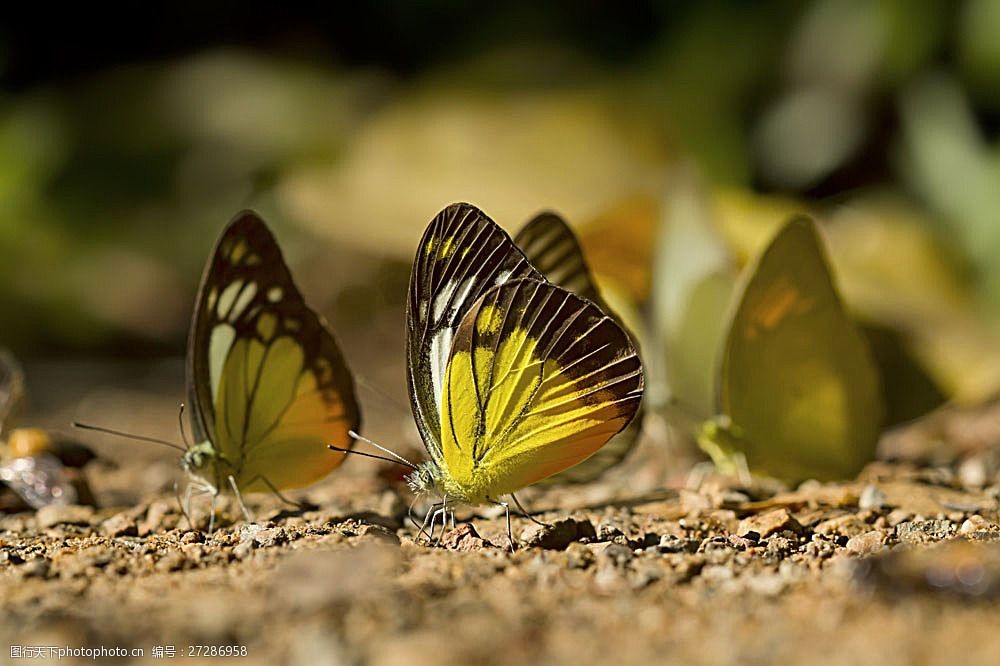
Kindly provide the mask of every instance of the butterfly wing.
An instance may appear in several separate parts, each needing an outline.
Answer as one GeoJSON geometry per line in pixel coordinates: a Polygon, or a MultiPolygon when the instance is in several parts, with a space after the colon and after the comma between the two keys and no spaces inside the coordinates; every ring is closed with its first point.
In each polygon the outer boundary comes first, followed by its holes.
{"type": "Polygon", "coordinates": [[[576,235],[561,216],[551,212],[543,212],[531,219],[518,233],[514,238],[515,245],[522,251],[533,267],[543,274],[547,280],[581,297],[591,301],[606,310],[576,235]]]}
{"type": "Polygon", "coordinates": [[[25,384],[23,370],[13,354],[6,350],[0,350],[0,435],[6,436],[9,432],[12,418],[22,406],[25,393],[25,384]]]}
{"type": "Polygon", "coordinates": [[[253,212],[244,212],[236,216],[221,235],[202,280],[189,337],[188,358],[188,390],[193,409],[193,425],[198,441],[210,441],[218,455],[225,461],[241,490],[258,491],[267,489],[261,475],[278,489],[304,487],[323,477],[343,460],[343,454],[335,455],[326,448],[327,443],[347,448],[353,443],[347,432],[359,428],[360,418],[351,375],[334,338],[324,323],[305,303],[293,281],[274,238],[264,222],[253,212]]]}
{"type": "Polygon", "coordinates": [[[639,407],[643,385],[642,365],[625,330],[593,304],[551,283],[523,278],[494,287],[477,300],[458,328],[447,370],[442,416],[443,459],[455,492],[469,501],[479,502],[506,494],[566,469],[587,459],[630,422],[639,407]]]}
{"type": "Polygon", "coordinates": [[[477,208],[469,204],[457,203],[442,210],[430,223],[420,241],[411,274],[407,308],[407,339],[408,383],[411,405],[418,428],[433,460],[441,464],[441,405],[444,377],[455,334],[464,316],[482,294],[491,288],[508,280],[524,277],[543,279],[530,264],[505,231],[477,208]]]}
{"type": "MultiPolygon", "coordinates": [[[[514,238],[514,242],[523,252],[531,264],[545,276],[547,280],[595,304],[605,313],[614,316],[613,312],[602,297],[586,261],[580,244],[575,234],[562,217],[552,212],[543,212],[529,221],[514,238]]],[[[626,428],[584,461],[547,479],[550,483],[585,483],[600,477],[605,471],[621,462],[635,446],[641,433],[643,419],[639,416],[632,420],[626,428]]]]}
{"type": "Polygon", "coordinates": [[[842,306],[815,223],[804,217],[790,221],[777,235],[749,272],[731,323],[721,365],[719,412],[729,416],[739,433],[738,440],[752,468],[787,479],[852,477],[874,455],[883,413],[879,379],[874,361],[863,334],[842,306]]]}
{"type": "Polygon", "coordinates": [[[12,458],[0,464],[0,480],[11,488],[30,506],[35,509],[51,505],[74,505],[79,499],[76,489],[65,473],[64,465],[52,454],[42,453],[37,455],[12,458]]]}

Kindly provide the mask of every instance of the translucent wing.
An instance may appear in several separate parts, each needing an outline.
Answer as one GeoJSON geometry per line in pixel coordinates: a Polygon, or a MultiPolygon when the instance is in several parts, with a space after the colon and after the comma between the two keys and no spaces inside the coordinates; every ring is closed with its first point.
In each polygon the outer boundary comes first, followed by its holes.
{"type": "MultiPolygon", "coordinates": [[[[587,263],[576,235],[560,215],[550,212],[544,212],[531,219],[513,239],[533,266],[543,274],[547,280],[595,304],[605,313],[614,316],[613,312],[601,296],[587,263]]],[[[548,479],[550,483],[586,483],[599,477],[608,469],[620,463],[634,447],[641,433],[642,421],[641,416],[632,420],[628,427],[584,461],[548,479]]]]}
{"type": "Polygon", "coordinates": [[[189,337],[188,360],[188,389],[193,409],[193,426],[199,441],[210,440],[225,470],[216,469],[219,484],[231,473],[242,490],[266,490],[261,475],[279,489],[305,486],[321,478],[340,463],[343,457],[332,454],[325,445],[351,446],[348,430],[359,428],[360,418],[351,375],[335,341],[325,324],[305,303],[296,287],[271,232],[254,212],[240,213],[223,231],[202,280],[189,337]]]}
{"type": "Polygon", "coordinates": [[[447,371],[443,415],[443,459],[456,491],[468,501],[476,502],[506,494],[576,465],[589,457],[629,423],[640,405],[643,383],[642,365],[626,332],[592,303],[550,283],[522,278],[493,288],[480,298],[459,326],[447,371]]]}
{"type": "Polygon", "coordinates": [[[721,367],[719,407],[734,422],[736,440],[754,469],[789,479],[853,477],[873,456],[884,412],[876,366],[861,331],[845,311],[835,287],[817,229],[811,219],[793,219],[777,235],[750,270],[730,326],[721,367]]]}
{"type": "Polygon", "coordinates": [[[37,455],[10,459],[0,464],[0,480],[9,486],[31,507],[37,509],[50,505],[71,505],[77,502],[78,496],[75,488],[68,478],[59,459],[50,454],[44,453],[37,455]]]}
{"type": "Polygon", "coordinates": [[[435,462],[441,462],[441,404],[443,381],[455,333],[464,316],[480,296],[496,285],[521,277],[543,278],[530,264],[505,231],[479,209],[469,204],[457,203],[442,210],[430,223],[420,241],[411,274],[407,310],[408,385],[414,417],[424,442],[435,462]]]}

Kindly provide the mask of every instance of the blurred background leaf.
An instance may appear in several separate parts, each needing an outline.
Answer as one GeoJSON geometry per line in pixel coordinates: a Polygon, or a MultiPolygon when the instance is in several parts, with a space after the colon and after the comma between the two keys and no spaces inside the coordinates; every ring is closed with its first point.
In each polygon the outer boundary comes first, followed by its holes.
{"type": "Polygon", "coordinates": [[[381,3],[295,14],[274,6],[235,14],[212,6],[186,6],[142,19],[143,31],[121,30],[100,14],[67,13],[59,23],[31,6],[0,28],[0,301],[4,317],[0,343],[27,357],[181,355],[193,292],[208,248],[221,225],[240,208],[254,206],[272,222],[307,296],[342,330],[396,329],[412,247],[429,218],[453,200],[471,200],[512,230],[542,208],[556,208],[576,225],[605,292],[633,322],[643,319],[673,341],[675,384],[688,384],[693,403],[706,403],[713,355],[710,332],[718,327],[727,290],[717,277],[744,265],[789,215],[808,212],[823,224],[844,298],[870,331],[889,383],[898,387],[900,420],[944,398],[976,403],[1000,391],[1000,143],[1000,12],[990,0],[853,0],[600,4],[513,2],[500,7],[437,2],[381,3]],[[721,248],[700,269],[690,238],[706,239],[698,224],[710,226],[721,248]],[[690,173],[700,193],[677,187],[682,172],[690,173]],[[653,269],[658,253],[675,257],[662,272],[653,269]],[[659,241],[675,237],[673,252],[659,241]]]}

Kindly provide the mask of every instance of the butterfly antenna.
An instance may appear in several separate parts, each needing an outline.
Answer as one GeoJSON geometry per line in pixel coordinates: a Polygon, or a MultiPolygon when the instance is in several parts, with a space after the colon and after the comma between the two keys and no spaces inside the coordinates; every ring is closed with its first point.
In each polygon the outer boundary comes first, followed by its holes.
{"type": "Polygon", "coordinates": [[[137,435],[99,426],[77,422],[73,421],[72,426],[80,429],[94,431],[135,440],[159,444],[178,450],[182,452],[187,452],[186,448],[175,443],[160,439],[145,436],[137,435]]]}
{"type": "Polygon", "coordinates": [[[185,446],[185,450],[190,449],[192,445],[185,428],[183,416],[185,411],[185,403],[181,401],[178,416],[178,426],[185,446]]]}
{"type": "Polygon", "coordinates": [[[396,453],[359,434],[352,430],[351,429],[348,433],[352,438],[358,441],[362,441],[382,451],[401,463],[415,470],[417,469],[417,466],[396,453]]]}
{"type": "Polygon", "coordinates": [[[327,448],[332,451],[361,456],[383,461],[404,465],[416,470],[417,468],[411,464],[399,461],[394,458],[354,450],[340,447],[328,443],[327,448]]]}

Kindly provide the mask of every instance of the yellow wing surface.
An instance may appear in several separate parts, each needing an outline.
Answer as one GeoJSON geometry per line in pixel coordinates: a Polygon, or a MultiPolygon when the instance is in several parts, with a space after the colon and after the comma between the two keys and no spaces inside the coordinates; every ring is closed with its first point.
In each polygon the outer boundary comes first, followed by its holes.
{"type": "Polygon", "coordinates": [[[418,247],[411,275],[407,308],[407,337],[408,387],[415,421],[432,460],[441,467],[441,403],[445,373],[458,327],[475,302],[492,287],[513,279],[528,277],[542,281],[543,277],[530,264],[505,231],[479,209],[467,203],[455,203],[442,210],[428,225],[418,247]]]}
{"type": "Polygon", "coordinates": [[[206,268],[198,294],[188,345],[188,392],[194,407],[192,421],[197,440],[210,442],[214,454],[211,469],[203,472],[219,489],[227,487],[226,478],[232,474],[241,491],[265,491],[271,485],[280,490],[307,486],[323,477],[342,462],[343,454],[331,454],[326,444],[349,448],[352,442],[347,431],[359,429],[360,418],[351,375],[338,346],[322,319],[308,308],[293,281],[272,233],[254,212],[242,212],[226,227],[206,268]]]}
{"type": "Polygon", "coordinates": [[[719,412],[731,418],[736,446],[745,453],[752,469],[788,479],[852,477],[873,457],[882,422],[883,411],[878,372],[865,338],[844,308],[835,286],[816,225],[806,217],[789,221],[748,271],[723,351],[719,389],[719,412]]]}
{"type": "Polygon", "coordinates": [[[442,454],[445,492],[471,503],[495,499],[568,468],[587,459],[630,422],[639,407],[643,385],[642,365],[627,334],[616,322],[593,304],[551,283],[521,278],[493,288],[477,300],[457,329],[447,368],[442,404],[442,454]]]}
{"type": "MultiPolygon", "coordinates": [[[[615,315],[602,297],[590,270],[576,235],[561,216],[552,212],[543,212],[530,220],[514,238],[514,242],[522,251],[532,265],[544,275],[547,280],[595,304],[606,314],[615,315]]],[[[635,445],[641,433],[642,420],[641,413],[619,434],[584,461],[549,478],[548,483],[585,483],[600,477],[604,472],[622,462],[635,445]]]]}

